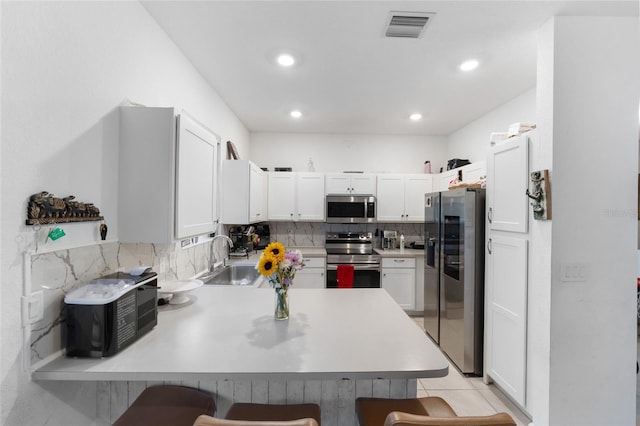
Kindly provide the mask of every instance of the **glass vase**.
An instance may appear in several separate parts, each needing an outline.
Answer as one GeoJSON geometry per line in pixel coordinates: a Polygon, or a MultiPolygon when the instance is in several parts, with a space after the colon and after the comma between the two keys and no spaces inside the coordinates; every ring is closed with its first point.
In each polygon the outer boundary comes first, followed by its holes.
{"type": "Polygon", "coordinates": [[[274,318],[277,320],[287,320],[289,317],[289,306],[288,293],[286,289],[276,288],[275,291],[276,298],[275,301],[275,307],[274,318]]]}

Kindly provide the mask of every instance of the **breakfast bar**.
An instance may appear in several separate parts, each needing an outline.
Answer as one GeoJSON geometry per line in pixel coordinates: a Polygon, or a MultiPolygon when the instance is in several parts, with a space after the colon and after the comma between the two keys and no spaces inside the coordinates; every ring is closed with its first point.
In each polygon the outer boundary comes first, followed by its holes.
{"type": "Polygon", "coordinates": [[[274,320],[274,290],[267,288],[248,288],[225,286],[204,286],[189,294],[190,302],[180,305],[166,305],[159,308],[158,325],[134,344],[110,358],[72,358],[61,356],[31,373],[34,380],[97,381],[107,395],[98,396],[99,411],[106,421],[113,421],[146,385],[159,382],[178,383],[210,390],[216,394],[219,415],[223,415],[230,404],[237,401],[280,403],[315,402],[321,405],[323,426],[355,424],[354,401],[358,396],[415,397],[417,378],[440,377],[448,374],[448,360],[383,289],[289,289],[291,317],[283,321],[274,320]]]}

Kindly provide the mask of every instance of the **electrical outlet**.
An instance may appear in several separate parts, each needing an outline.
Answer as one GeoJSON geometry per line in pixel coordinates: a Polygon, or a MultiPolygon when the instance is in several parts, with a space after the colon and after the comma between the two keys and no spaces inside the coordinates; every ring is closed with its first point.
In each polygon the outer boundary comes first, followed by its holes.
{"type": "Polygon", "coordinates": [[[32,293],[32,294],[28,296],[22,296],[22,315],[23,325],[32,324],[39,321],[43,318],[44,310],[44,299],[43,290],[32,293]]]}
{"type": "Polygon", "coordinates": [[[159,264],[160,273],[166,273],[167,271],[167,260],[165,256],[161,257],[159,264]]]}
{"type": "Polygon", "coordinates": [[[589,275],[589,264],[585,263],[561,263],[561,281],[566,282],[585,282],[589,275]]]}

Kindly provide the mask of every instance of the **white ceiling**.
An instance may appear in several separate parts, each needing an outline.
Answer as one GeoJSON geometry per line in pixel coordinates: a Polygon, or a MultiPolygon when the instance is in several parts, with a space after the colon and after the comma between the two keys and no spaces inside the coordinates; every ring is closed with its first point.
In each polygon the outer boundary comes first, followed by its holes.
{"type": "Polygon", "coordinates": [[[305,1],[155,1],[141,2],[251,132],[284,132],[447,135],[536,85],[536,30],[553,15],[587,15],[638,16],[638,0],[621,1],[305,1]],[[385,38],[384,31],[391,11],[436,13],[419,39],[385,38]],[[276,66],[272,56],[280,49],[290,50],[299,56],[298,62],[291,70],[276,66]],[[473,57],[480,61],[479,69],[465,74],[457,69],[460,62],[473,57]],[[293,109],[302,110],[303,117],[294,121],[288,114],[293,109]],[[407,117],[414,112],[423,113],[421,122],[411,122],[407,117]]]}

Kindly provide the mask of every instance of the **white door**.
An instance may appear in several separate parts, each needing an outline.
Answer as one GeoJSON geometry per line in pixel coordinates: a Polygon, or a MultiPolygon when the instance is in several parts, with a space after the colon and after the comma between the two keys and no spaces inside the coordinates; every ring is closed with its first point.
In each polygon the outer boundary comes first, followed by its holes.
{"type": "Polygon", "coordinates": [[[517,402],[525,407],[526,365],[527,268],[527,240],[523,238],[513,238],[492,234],[488,237],[487,252],[486,325],[486,362],[487,374],[498,384],[517,402]]]}
{"type": "Polygon", "coordinates": [[[216,163],[217,137],[188,117],[183,114],[178,117],[178,137],[176,153],[177,157],[176,182],[176,199],[175,212],[176,216],[175,233],[176,238],[182,238],[211,232],[215,231],[217,219],[216,163]]]}
{"type": "Polygon", "coordinates": [[[349,194],[351,191],[351,179],[348,174],[338,173],[333,174],[326,174],[325,179],[325,194],[349,194]]]}
{"type": "Polygon", "coordinates": [[[387,291],[403,310],[415,310],[415,268],[382,268],[381,287],[387,291]]]}
{"type": "Polygon", "coordinates": [[[424,222],[424,194],[432,192],[432,175],[428,174],[421,175],[405,175],[404,204],[404,220],[410,222],[424,222]]]}
{"type": "Polygon", "coordinates": [[[399,222],[404,220],[404,190],[405,180],[403,175],[390,174],[388,175],[378,175],[377,180],[377,210],[376,215],[378,222],[399,222]]]}
{"type": "Polygon", "coordinates": [[[296,202],[297,220],[302,221],[325,221],[325,178],[323,173],[297,173],[296,192],[296,202]]]}
{"type": "Polygon", "coordinates": [[[307,288],[322,289],[326,287],[325,268],[304,268],[296,273],[294,283],[294,288],[307,288]]]}
{"type": "Polygon", "coordinates": [[[376,176],[371,174],[363,174],[355,173],[351,175],[351,194],[376,195],[376,176]]]}
{"type": "Polygon", "coordinates": [[[294,221],[296,186],[294,173],[286,172],[273,172],[268,174],[268,214],[269,220],[284,221],[294,221]]]}
{"type": "Polygon", "coordinates": [[[528,136],[523,134],[517,137],[511,138],[490,148],[488,152],[487,169],[487,216],[490,229],[514,232],[527,233],[529,202],[526,193],[528,186],[528,136]]]}
{"type": "Polygon", "coordinates": [[[267,200],[265,191],[266,187],[265,183],[264,173],[258,166],[253,163],[250,163],[249,196],[249,219],[251,223],[267,220],[266,209],[266,200],[267,200]]]}

